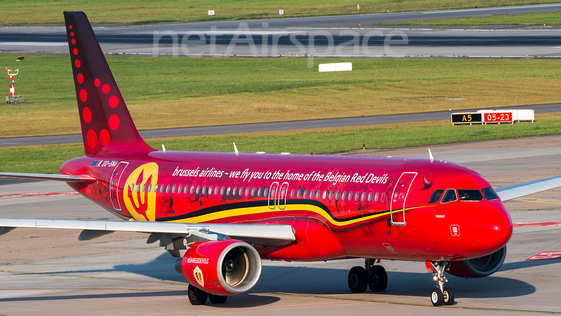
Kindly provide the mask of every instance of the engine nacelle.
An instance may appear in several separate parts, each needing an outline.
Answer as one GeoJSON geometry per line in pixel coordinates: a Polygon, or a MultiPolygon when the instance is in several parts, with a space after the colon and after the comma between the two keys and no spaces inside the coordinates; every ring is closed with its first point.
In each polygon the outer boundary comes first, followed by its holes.
{"type": "Polygon", "coordinates": [[[495,252],[486,256],[469,260],[452,262],[450,268],[447,272],[452,275],[465,278],[477,278],[489,276],[498,270],[502,265],[506,256],[506,246],[495,252]]]}
{"type": "Polygon", "coordinates": [[[246,243],[241,241],[228,239],[229,240],[198,242],[190,246],[182,258],[176,261],[176,269],[179,273],[183,274],[188,283],[210,294],[223,296],[240,294],[249,291],[257,282],[261,273],[261,259],[258,253],[253,247],[246,243]]]}

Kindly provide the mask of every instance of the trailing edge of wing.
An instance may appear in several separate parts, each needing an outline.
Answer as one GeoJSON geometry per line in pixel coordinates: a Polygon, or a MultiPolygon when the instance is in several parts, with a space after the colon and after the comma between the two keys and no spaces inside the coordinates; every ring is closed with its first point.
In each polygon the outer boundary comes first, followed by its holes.
{"type": "Polygon", "coordinates": [[[93,182],[97,179],[87,176],[75,176],[71,175],[51,174],[44,174],[22,173],[14,173],[0,172],[0,177],[21,178],[27,179],[44,180],[48,180],[70,182],[93,182]]]}
{"type": "Polygon", "coordinates": [[[4,218],[0,220],[0,235],[4,229],[7,233],[12,228],[20,227],[37,228],[73,229],[86,230],[109,231],[125,231],[149,233],[153,233],[188,234],[192,231],[199,231],[203,230],[223,234],[231,238],[252,242],[268,244],[277,244],[295,241],[295,236],[292,227],[288,225],[236,224],[195,224],[183,223],[120,221],[101,221],[67,220],[31,219],[8,219],[4,218]]]}
{"type": "Polygon", "coordinates": [[[502,201],[506,201],[523,196],[551,189],[561,186],[561,176],[556,176],[554,177],[547,178],[511,185],[502,187],[495,189],[496,193],[498,194],[502,201]]]}

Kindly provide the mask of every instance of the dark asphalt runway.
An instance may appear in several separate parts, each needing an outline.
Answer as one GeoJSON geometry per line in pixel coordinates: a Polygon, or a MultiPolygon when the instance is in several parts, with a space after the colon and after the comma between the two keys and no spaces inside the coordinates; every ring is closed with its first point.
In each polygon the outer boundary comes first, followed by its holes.
{"type": "MultiPolygon", "coordinates": [[[[139,131],[143,138],[161,138],[187,136],[195,136],[240,133],[273,131],[335,127],[373,125],[393,123],[418,122],[424,121],[445,120],[450,119],[451,112],[447,111],[441,111],[437,112],[429,112],[388,115],[310,120],[278,122],[245,124],[214,126],[206,126],[168,129],[148,130],[139,131]]],[[[39,145],[73,143],[77,143],[82,141],[82,136],[79,134],[72,134],[68,135],[60,135],[29,137],[0,138],[0,147],[5,147],[39,145]]],[[[533,109],[536,114],[542,113],[561,112],[561,103],[537,105],[508,107],[504,109],[533,109]]],[[[463,112],[460,110],[453,112],[463,112]]]]}
{"type": "MultiPolygon", "coordinates": [[[[561,4],[474,9],[392,13],[340,16],[239,21],[222,21],[152,25],[121,25],[117,26],[101,25],[94,27],[98,39],[104,51],[148,55],[173,55],[172,48],[185,45],[190,48],[176,55],[195,56],[248,56],[261,55],[275,57],[293,54],[297,55],[375,57],[394,55],[423,56],[439,55],[452,56],[515,56],[538,55],[557,56],[561,42],[561,34],[550,29],[519,30],[484,32],[469,32],[454,30],[411,30],[405,28],[394,31],[392,46],[409,47],[399,53],[392,53],[385,49],[391,29],[372,29],[376,24],[420,20],[488,16],[492,15],[540,12],[561,12],[561,4]],[[361,47],[370,47],[366,52],[355,52],[351,43],[359,43],[361,47]],[[351,35],[343,31],[353,27],[351,35]],[[185,36],[193,33],[200,36],[185,36]],[[338,51],[333,51],[330,47],[336,47],[338,51]],[[271,47],[264,50],[263,45],[271,47]],[[156,36],[164,33],[169,35],[156,36]],[[252,44],[259,48],[253,49],[252,44]]],[[[61,27],[25,27],[0,28],[0,51],[11,53],[67,53],[65,30],[61,27]]]]}

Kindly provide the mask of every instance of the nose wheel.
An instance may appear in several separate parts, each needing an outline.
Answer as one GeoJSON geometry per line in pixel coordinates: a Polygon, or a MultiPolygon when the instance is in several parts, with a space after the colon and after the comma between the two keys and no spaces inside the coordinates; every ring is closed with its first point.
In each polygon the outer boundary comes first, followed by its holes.
{"type": "Polygon", "coordinates": [[[349,271],[348,280],[349,289],[350,289],[352,293],[364,293],[369,286],[372,292],[383,292],[387,287],[387,282],[388,282],[386,270],[381,265],[375,265],[375,259],[365,259],[365,267],[356,266],[349,271]]]}
{"type": "Polygon", "coordinates": [[[449,305],[453,305],[455,298],[454,291],[449,287],[444,287],[444,284],[448,281],[444,275],[444,271],[449,269],[450,265],[450,262],[430,262],[433,269],[433,278],[437,283],[436,288],[432,290],[431,295],[431,302],[434,306],[449,305]]]}

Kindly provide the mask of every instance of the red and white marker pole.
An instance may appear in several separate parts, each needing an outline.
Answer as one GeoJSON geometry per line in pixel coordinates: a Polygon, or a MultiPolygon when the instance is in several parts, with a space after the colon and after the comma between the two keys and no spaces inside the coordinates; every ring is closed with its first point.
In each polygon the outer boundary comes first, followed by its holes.
{"type": "Polygon", "coordinates": [[[6,66],[6,73],[9,80],[12,80],[12,84],[10,86],[10,96],[14,97],[15,95],[14,78],[14,76],[18,74],[19,70],[20,69],[16,69],[16,73],[15,74],[11,73],[8,72],[10,71],[6,66]]]}

